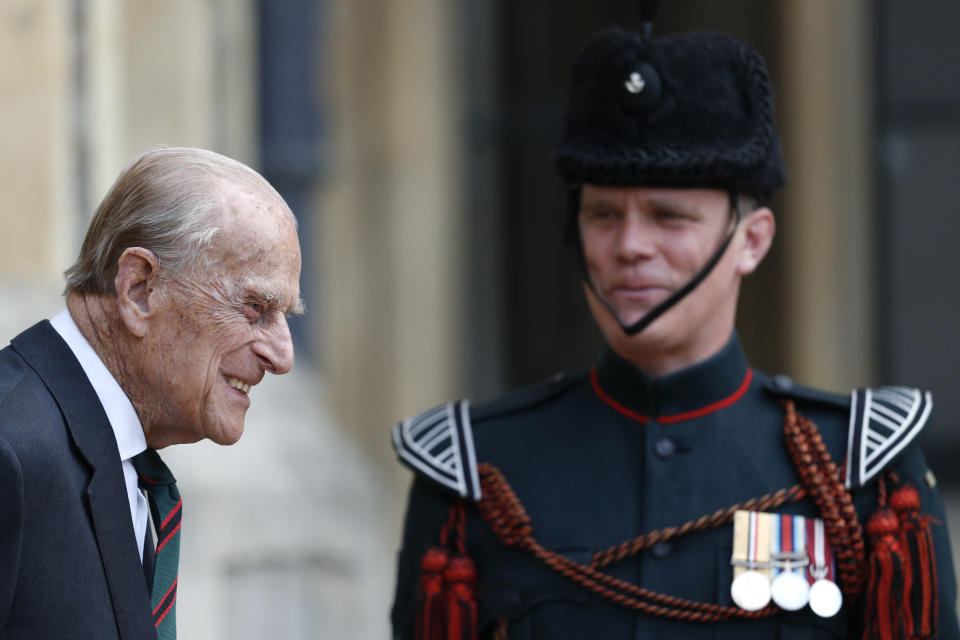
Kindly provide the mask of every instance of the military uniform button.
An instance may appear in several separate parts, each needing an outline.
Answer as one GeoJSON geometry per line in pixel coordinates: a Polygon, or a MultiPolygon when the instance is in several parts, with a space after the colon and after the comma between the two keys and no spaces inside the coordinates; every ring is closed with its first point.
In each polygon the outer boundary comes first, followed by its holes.
{"type": "Polygon", "coordinates": [[[773,383],[776,388],[783,391],[788,391],[793,388],[794,384],[793,380],[788,376],[784,374],[779,374],[773,377],[773,383]]]}
{"type": "Polygon", "coordinates": [[[663,558],[667,556],[671,553],[672,549],[671,543],[667,541],[660,541],[653,545],[651,552],[653,556],[659,558],[663,558]]]}
{"type": "Polygon", "coordinates": [[[518,610],[522,603],[522,599],[519,593],[515,592],[507,592],[504,597],[504,603],[507,613],[514,613],[518,610]]]}
{"type": "Polygon", "coordinates": [[[673,456],[676,450],[676,446],[673,440],[665,437],[658,440],[654,446],[654,451],[658,458],[666,460],[673,456]]]}

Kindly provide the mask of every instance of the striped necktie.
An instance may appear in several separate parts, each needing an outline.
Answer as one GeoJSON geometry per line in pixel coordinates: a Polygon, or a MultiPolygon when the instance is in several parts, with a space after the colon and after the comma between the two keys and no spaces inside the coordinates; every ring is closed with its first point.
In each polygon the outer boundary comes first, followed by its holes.
{"type": "Polygon", "coordinates": [[[154,450],[148,449],[132,459],[138,475],[140,488],[147,493],[152,518],[156,532],[156,544],[154,575],[151,591],[151,604],[158,640],[176,640],[175,604],[177,592],[181,513],[182,502],[172,474],[154,450]]]}

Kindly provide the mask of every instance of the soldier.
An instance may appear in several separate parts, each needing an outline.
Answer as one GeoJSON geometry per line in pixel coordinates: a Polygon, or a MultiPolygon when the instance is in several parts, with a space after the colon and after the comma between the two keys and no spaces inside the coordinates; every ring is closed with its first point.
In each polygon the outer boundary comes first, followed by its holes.
{"type": "Polygon", "coordinates": [[[558,168],[569,189],[568,236],[581,266],[586,300],[608,346],[595,366],[585,374],[566,375],[483,404],[449,403],[404,421],[393,430],[398,455],[415,473],[406,519],[392,619],[396,637],[599,638],[960,637],[955,612],[956,591],[944,509],[916,440],[932,409],[931,394],[905,387],[862,389],[843,397],[800,386],[784,376],[770,378],[750,367],[733,328],[740,282],[760,264],[776,230],[768,198],[785,182],[763,58],[746,44],[726,34],[685,34],[654,39],[613,28],[595,35],[574,65],[565,133],[556,153],[558,168]]]}

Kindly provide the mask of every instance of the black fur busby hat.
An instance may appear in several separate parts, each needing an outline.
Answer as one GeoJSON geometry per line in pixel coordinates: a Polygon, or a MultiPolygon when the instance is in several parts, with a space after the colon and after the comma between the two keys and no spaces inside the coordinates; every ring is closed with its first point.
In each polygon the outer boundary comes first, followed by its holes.
{"type": "Polygon", "coordinates": [[[780,147],[773,119],[771,90],[763,58],[752,48],[733,36],[717,33],[688,33],[652,39],[615,28],[596,33],[574,64],[564,135],[556,151],[557,166],[563,178],[570,184],[715,188],[767,196],[785,183],[780,147]]]}

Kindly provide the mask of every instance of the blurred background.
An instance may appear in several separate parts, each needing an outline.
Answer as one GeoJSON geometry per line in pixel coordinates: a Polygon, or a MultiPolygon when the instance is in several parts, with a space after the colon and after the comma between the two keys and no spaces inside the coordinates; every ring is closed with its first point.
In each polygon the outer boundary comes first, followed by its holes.
{"type": "MultiPolygon", "coordinates": [[[[593,31],[609,24],[637,27],[633,0],[164,0],[0,0],[0,327],[3,341],[61,307],[62,272],[74,259],[91,213],[119,171],[133,156],[156,144],[203,146],[245,161],[263,173],[284,195],[299,219],[304,257],[302,287],[310,313],[294,325],[298,364],[292,373],[257,387],[242,441],[228,450],[204,443],[167,450],[186,502],[178,617],[182,638],[385,638],[398,536],[410,476],[393,460],[388,429],[396,420],[454,397],[482,398],[593,362],[601,344],[582,299],[573,263],[560,244],[563,197],[550,154],[561,128],[565,85],[572,59],[593,31]]],[[[663,0],[655,32],[697,29],[730,30],[765,54],[773,78],[789,183],[775,202],[779,228],[774,251],[746,285],[737,326],[756,367],[837,392],[881,382],[925,387],[934,391],[937,419],[925,442],[954,518],[960,513],[960,443],[952,428],[960,422],[960,394],[955,393],[960,307],[954,282],[960,176],[960,4],[953,0],[663,0]]]]}

